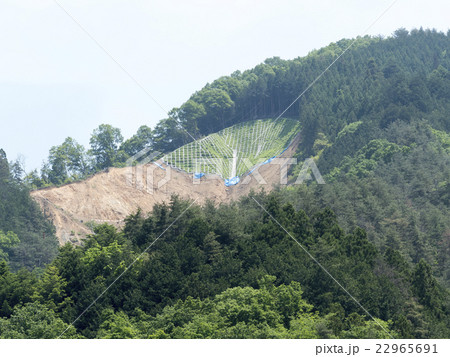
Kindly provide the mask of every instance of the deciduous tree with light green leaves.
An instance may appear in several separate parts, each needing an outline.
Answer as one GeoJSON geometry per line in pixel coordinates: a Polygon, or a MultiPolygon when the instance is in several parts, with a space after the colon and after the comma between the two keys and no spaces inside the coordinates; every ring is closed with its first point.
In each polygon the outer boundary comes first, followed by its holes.
{"type": "Polygon", "coordinates": [[[120,130],[108,124],[102,124],[93,131],[90,141],[91,148],[88,152],[94,157],[95,163],[95,168],[99,170],[114,166],[117,158],[119,148],[123,141],[123,137],[120,130]]]}
{"type": "Polygon", "coordinates": [[[65,331],[64,338],[77,338],[78,336],[74,327],[67,324],[61,319],[57,317],[54,311],[37,302],[28,303],[21,307],[17,306],[9,319],[0,319],[0,338],[7,339],[53,339],[57,338],[65,331]]]}
{"type": "Polygon", "coordinates": [[[48,163],[44,168],[43,175],[47,176],[49,182],[57,185],[82,177],[88,173],[89,169],[89,162],[84,147],[76,142],[75,140],[68,136],[61,145],[51,147],[49,154],[48,163]]]}

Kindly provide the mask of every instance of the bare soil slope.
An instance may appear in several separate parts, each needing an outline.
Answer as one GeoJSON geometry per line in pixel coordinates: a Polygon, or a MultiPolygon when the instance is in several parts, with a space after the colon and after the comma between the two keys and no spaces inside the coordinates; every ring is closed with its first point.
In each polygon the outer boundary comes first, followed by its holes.
{"type": "Polygon", "coordinates": [[[53,221],[60,244],[64,244],[69,241],[78,245],[84,237],[91,232],[89,223],[100,223],[105,222],[120,226],[124,218],[140,208],[145,212],[150,212],[156,203],[168,202],[173,194],[178,195],[182,198],[194,200],[201,204],[209,199],[218,203],[231,201],[249,193],[252,189],[259,191],[262,187],[267,192],[280,182],[281,168],[286,162],[286,158],[292,155],[300,140],[298,135],[288,149],[279,158],[274,160],[269,164],[264,165],[247,178],[242,178],[241,183],[231,187],[226,187],[222,179],[217,176],[204,177],[200,180],[193,180],[192,175],[163,165],[165,170],[152,163],[132,168],[113,168],[95,175],[85,181],[69,184],[61,187],[38,190],[31,193],[32,197],[38,202],[45,215],[53,221]]]}

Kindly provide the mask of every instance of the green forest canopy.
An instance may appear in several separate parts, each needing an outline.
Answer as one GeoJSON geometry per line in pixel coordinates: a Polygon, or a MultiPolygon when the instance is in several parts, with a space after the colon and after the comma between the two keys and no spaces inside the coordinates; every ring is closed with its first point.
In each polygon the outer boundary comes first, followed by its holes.
{"type": "MultiPolygon", "coordinates": [[[[351,48],[284,116],[301,122],[302,140],[295,156],[300,160],[313,156],[327,184],[293,186],[256,198],[343,283],[389,333],[396,337],[449,337],[450,235],[449,133],[450,121],[450,35],[422,29],[410,31],[399,30],[390,38],[359,37],[351,48]]],[[[3,262],[0,267],[1,335],[7,337],[51,337],[73,320],[189,203],[174,198],[170,204],[157,206],[147,217],[141,211],[128,217],[123,232],[104,224],[81,247],[63,246],[57,255],[54,230],[28,195],[28,188],[57,185],[83,178],[110,165],[119,166],[143,148],[169,153],[191,140],[181,125],[199,138],[235,124],[258,118],[276,117],[351,41],[343,40],[294,60],[269,59],[251,70],[220,78],[204,87],[152,129],[143,125],[133,137],[124,141],[119,129],[104,124],[94,131],[88,151],[69,137],[62,145],[53,147],[43,169],[24,176],[18,163],[8,163],[5,153],[0,151],[0,246],[3,262]],[[48,326],[44,335],[37,321],[24,329],[23,322],[39,308],[48,326]]],[[[369,319],[265,214],[248,197],[230,205],[192,207],[96,305],[69,331],[67,337],[214,337],[219,334],[230,337],[380,337],[384,332],[375,321],[369,319]],[[304,306],[287,312],[277,306],[280,296],[287,299],[287,306],[304,306]],[[238,306],[235,318],[220,309],[224,306],[238,306]],[[257,311],[256,318],[247,311],[257,311]]],[[[299,173],[296,166],[291,173],[294,178],[299,173]]]]}
{"type": "Polygon", "coordinates": [[[387,249],[383,254],[367,238],[366,232],[359,228],[347,233],[340,227],[333,212],[326,208],[309,217],[303,210],[296,211],[291,204],[283,204],[278,192],[270,195],[260,194],[255,196],[273,217],[283,225],[377,320],[371,320],[349,296],[271,219],[248,197],[232,204],[215,207],[212,202],[203,207],[195,205],[179,216],[191,203],[173,197],[169,204],[156,205],[152,213],[146,217],[139,211],[128,217],[122,232],[107,224],[99,225],[83,246],[64,245],[55,260],[38,276],[26,269],[13,274],[5,263],[0,263],[0,302],[1,306],[0,335],[4,337],[56,337],[139,256],[137,262],[84,314],[77,321],[66,337],[111,338],[311,338],[326,337],[381,338],[390,337],[421,338],[449,336],[448,292],[442,288],[432,274],[430,266],[423,260],[414,265],[409,264],[397,250],[387,249]],[[39,328],[39,321],[27,319],[37,309],[49,326],[45,331],[39,328]],[[147,247],[165,230],[164,236],[147,251],[147,247]]]}

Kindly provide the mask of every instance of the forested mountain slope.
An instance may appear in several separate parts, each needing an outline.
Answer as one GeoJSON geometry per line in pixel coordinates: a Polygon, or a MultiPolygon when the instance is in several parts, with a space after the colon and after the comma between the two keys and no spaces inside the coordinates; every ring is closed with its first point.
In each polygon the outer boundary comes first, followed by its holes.
{"type": "MultiPolygon", "coordinates": [[[[347,228],[362,227],[367,231],[369,239],[383,250],[391,248],[400,250],[410,262],[417,263],[422,257],[433,266],[435,274],[448,287],[450,282],[450,212],[449,208],[450,186],[450,176],[449,137],[447,133],[434,131],[421,117],[408,123],[398,122],[392,124],[381,132],[377,139],[371,140],[352,155],[343,156],[341,162],[324,176],[327,185],[311,185],[307,187],[299,187],[279,192],[289,202],[296,202],[296,206],[310,212],[329,207],[336,213],[342,226],[347,228]]],[[[340,141],[355,142],[367,133],[357,131],[324,150],[318,162],[322,172],[326,172],[326,158],[328,153],[333,154],[334,145],[340,146],[340,141]]]]}
{"type": "MultiPolygon", "coordinates": [[[[363,125],[360,130],[368,131],[366,137],[345,147],[346,153],[353,153],[364,145],[368,139],[397,119],[407,121],[417,113],[420,118],[425,112],[434,129],[449,131],[449,125],[444,112],[448,110],[450,54],[449,35],[430,30],[414,30],[410,33],[402,29],[395,32],[394,36],[386,39],[368,36],[354,40],[342,40],[300,58],[285,60],[276,57],[269,59],[252,69],[219,78],[195,93],[178,108],[173,108],[168,118],[163,119],[152,129],[144,125],[130,138],[124,140],[119,129],[103,124],[93,131],[89,148],[85,149],[72,138],[67,138],[63,144],[52,148],[40,174],[36,171],[27,176],[30,185],[38,188],[47,185],[57,185],[82,178],[111,166],[123,166],[128,159],[143,149],[168,153],[192,141],[192,136],[198,139],[233,125],[255,119],[283,117],[300,120],[305,134],[301,150],[304,157],[314,153],[314,144],[319,137],[333,143],[342,130],[349,124],[361,121],[373,123],[375,127],[363,125]],[[290,104],[350,45],[349,49],[296,103],[290,104]]],[[[327,170],[340,163],[332,161],[327,170]]],[[[320,140],[316,144],[316,150],[320,145],[320,140]]],[[[334,159],[330,156],[327,160],[338,161],[334,159]]]]}
{"type": "Polygon", "coordinates": [[[413,266],[404,260],[399,252],[388,248],[383,254],[368,240],[365,232],[360,228],[347,232],[340,227],[333,212],[327,208],[309,217],[303,210],[296,211],[292,204],[283,204],[276,194],[269,195],[259,194],[254,196],[278,222],[282,224],[378,321],[373,321],[360,308],[249,196],[238,202],[217,207],[210,203],[202,207],[174,198],[167,204],[157,204],[149,215],[138,212],[128,217],[122,232],[107,224],[96,227],[95,234],[86,240],[84,246],[64,245],[58,256],[38,280],[31,273],[19,275],[10,272],[5,264],[0,264],[0,294],[1,304],[0,335],[7,338],[56,337],[139,256],[135,263],[67,332],[66,337],[74,337],[78,334],[91,338],[199,338],[203,337],[238,338],[250,337],[267,338],[355,337],[360,338],[395,337],[449,337],[447,294],[433,278],[430,267],[423,260],[413,266]],[[16,290],[21,280],[20,295],[16,290]],[[43,320],[46,328],[40,329],[43,320]],[[163,232],[163,237],[155,241],[163,232]]]}
{"type": "Polygon", "coordinates": [[[9,164],[5,152],[0,149],[0,261],[5,260],[16,270],[23,267],[30,269],[37,267],[43,268],[47,264],[54,258],[57,253],[57,240],[54,234],[54,226],[47,220],[44,217],[35,201],[30,197],[28,189],[15,177],[13,168],[9,164]]]}
{"type": "MultiPolygon", "coordinates": [[[[124,141],[117,129],[102,125],[93,135],[90,150],[86,151],[69,140],[52,150],[42,175],[32,174],[26,180],[31,186],[58,185],[112,166],[123,166],[127,159],[142,149],[170,152],[191,141],[183,127],[199,138],[229,126],[254,119],[284,117],[300,122],[302,140],[296,142],[295,157],[300,161],[313,157],[327,184],[294,184],[302,164],[291,167],[289,185],[266,194],[235,190],[243,194],[240,199],[222,204],[204,201],[202,207],[173,196],[169,203],[157,203],[149,213],[137,210],[126,218],[122,229],[106,224],[90,225],[94,232],[79,246],[65,245],[44,272],[11,272],[6,263],[0,264],[0,313],[0,335],[7,337],[56,337],[139,256],[137,261],[100,300],[67,331],[67,337],[83,336],[93,338],[124,337],[158,338],[207,337],[363,337],[446,338],[450,337],[449,268],[450,240],[449,204],[450,92],[450,35],[422,29],[409,32],[401,29],[389,38],[358,38],[344,55],[299,100],[289,107],[294,100],[352,41],[343,40],[294,60],[269,59],[251,70],[220,78],[192,95],[190,99],[151,129],[143,126],[134,137],[124,141]],[[296,239],[376,318],[374,322],[250,197],[255,198],[296,239]],[[41,320],[47,322],[45,331],[38,328],[41,320]]],[[[14,236],[5,228],[3,241],[14,242],[14,236]]]]}
{"type": "MultiPolygon", "coordinates": [[[[329,206],[336,210],[341,224],[350,227],[361,226],[368,230],[369,238],[383,250],[388,246],[400,249],[412,263],[423,257],[434,267],[436,275],[448,285],[450,280],[448,262],[450,221],[449,200],[450,60],[450,33],[445,34],[423,29],[408,31],[400,29],[390,38],[367,37],[339,41],[301,58],[290,60],[272,58],[250,70],[219,78],[192,95],[180,108],[174,108],[169,118],[161,120],[153,130],[144,126],[131,138],[122,142],[116,140],[118,132],[106,127],[99,128],[92,139],[93,166],[107,162],[119,166],[123,165],[126,158],[143,148],[167,153],[192,140],[186,131],[199,138],[235,124],[258,118],[276,117],[280,115],[299,121],[302,129],[302,139],[295,156],[299,162],[308,157],[314,157],[322,175],[327,175],[325,187],[314,186],[294,199],[306,203],[305,193],[321,208],[329,206]],[[299,100],[289,107],[301,92],[351,43],[350,48],[299,100]],[[100,134],[108,134],[116,149],[98,151],[100,134]]],[[[90,160],[79,160],[83,151],[71,150],[77,147],[67,143],[54,149],[42,179],[59,184],[71,176],[60,167],[89,167],[74,164],[90,160]],[[70,157],[66,161],[61,164],[61,157],[70,157]]],[[[298,175],[301,164],[291,171],[293,178],[298,175]]],[[[83,170],[79,169],[78,175],[83,176],[83,170]]]]}
{"type": "MultiPolygon", "coordinates": [[[[389,247],[399,249],[409,261],[416,263],[423,257],[432,265],[436,274],[448,287],[450,282],[450,218],[449,202],[450,186],[449,132],[450,128],[450,32],[445,34],[423,29],[408,31],[400,29],[390,38],[358,38],[353,44],[351,40],[343,40],[311,53],[306,57],[287,61],[276,58],[269,59],[251,70],[218,79],[195,94],[178,109],[174,110],[174,117],[193,132],[205,134],[227,125],[257,117],[275,117],[280,114],[300,120],[302,127],[302,139],[296,156],[299,161],[312,156],[316,160],[319,170],[326,178],[327,186],[314,185],[282,192],[291,203],[295,199],[297,207],[315,209],[331,207],[335,210],[341,223],[347,227],[361,226],[367,229],[370,240],[383,249],[389,247]],[[350,49],[296,102],[283,113],[298,95],[351,43],[350,49]],[[224,98],[221,115],[211,109],[211,97],[218,103],[218,97],[224,98]]],[[[170,118],[155,127],[155,145],[162,145],[170,118]]],[[[293,182],[302,167],[298,165],[292,171],[293,182]]],[[[181,129],[176,137],[182,138],[185,134],[181,129]]]]}

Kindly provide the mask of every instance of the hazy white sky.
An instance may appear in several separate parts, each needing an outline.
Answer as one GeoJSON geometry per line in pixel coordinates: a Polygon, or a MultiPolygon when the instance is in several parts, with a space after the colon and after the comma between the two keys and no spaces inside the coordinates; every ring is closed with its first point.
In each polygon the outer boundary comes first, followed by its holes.
{"type": "MultiPolygon", "coordinates": [[[[218,77],[251,68],[269,57],[278,56],[284,59],[292,59],[340,39],[362,35],[368,27],[394,0],[316,0],[160,0],[58,0],[74,18],[138,80],[166,110],[179,106],[194,92],[218,77]]],[[[4,149],[11,160],[21,154],[25,157],[27,171],[40,166],[51,146],[60,144],[69,135],[87,147],[91,133],[101,122],[120,127],[125,138],[133,135],[139,126],[145,124],[153,127],[158,120],[166,116],[163,110],[116,65],[74,22],[53,0],[0,0],[0,148],[4,149]]],[[[433,28],[446,32],[450,26],[450,2],[446,0],[398,0],[390,10],[369,30],[368,34],[389,36],[398,28],[433,28]]]]}

